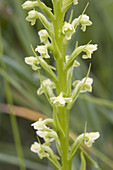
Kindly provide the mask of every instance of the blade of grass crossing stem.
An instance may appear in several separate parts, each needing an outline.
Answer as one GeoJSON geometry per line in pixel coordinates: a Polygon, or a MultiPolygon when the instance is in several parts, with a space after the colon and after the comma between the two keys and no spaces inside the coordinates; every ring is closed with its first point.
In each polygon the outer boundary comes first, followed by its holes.
{"type": "MultiPolygon", "coordinates": [[[[16,150],[17,152],[18,158],[20,169],[21,170],[26,170],[25,166],[23,153],[20,139],[18,127],[15,115],[13,113],[13,107],[12,109],[13,102],[11,93],[11,89],[10,89],[8,81],[4,78],[4,83],[6,98],[8,104],[10,105],[9,108],[11,114],[10,115],[10,119],[12,127],[13,135],[15,143],[16,150]]],[[[0,53],[2,56],[3,52],[2,40],[1,33],[1,26],[0,29],[0,53]]],[[[2,68],[6,71],[7,70],[4,62],[1,63],[2,68]]]]}

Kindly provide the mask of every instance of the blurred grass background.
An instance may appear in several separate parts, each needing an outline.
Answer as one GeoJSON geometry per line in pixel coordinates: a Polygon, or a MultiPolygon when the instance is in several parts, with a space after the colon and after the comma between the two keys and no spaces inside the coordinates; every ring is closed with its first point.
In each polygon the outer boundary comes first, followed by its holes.
{"type": "MultiPolygon", "coordinates": [[[[80,29],[77,29],[76,33],[73,37],[67,48],[67,54],[71,53],[74,48],[76,40],[81,44],[85,44],[91,40],[93,44],[98,44],[98,51],[93,54],[93,59],[85,61],[79,57],[79,61],[81,62],[81,67],[75,70],[73,76],[73,80],[80,79],[86,75],[89,63],[92,62],[92,67],[90,76],[94,78],[93,88],[93,92],[90,94],[81,95],[75,104],[71,111],[70,118],[70,129],[76,134],[83,133],[85,121],[88,121],[87,131],[100,131],[101,137],[94,143],[93,148],[88,151],[94,160],[98,162],[102,170],[113,170],[113,88],[113,34],[113,0],[91,0],[87,1],[79,0],[79,6],[71,7],[67,13],[66,18],[68,20],[71,10],[74,9],[73,18],[78,17],[82,12],[87,2],[91,2],[86,12],[90,17],[91,21],[93,21],[93,25],[91,27],[87,27],[87,30],[84,34],[80,29]]],[[[9,103],[18,106],[17,110],[21,107],[23,107],[42,113],[47,116],[52,117],[52,109],[49,104],[44,95],[39,97],[35,94],[40,85],[37,72],[33,72],[31,68],[24,63],[24,57],[32,55],[32,52],[30,48],[31,43],[35,48],[37,44],[40,44],[38,35],[38,31],[43,27],[39,20],[33,28],[25,19],[28,13],[22,9],[21,6],[24,1],[22,0],[0,0],[0,25],[1,29],[0,38],[0,103],[9,103]]],[[[21,169],[25,170],[23,161],[19,160],[18,157],[24,158],[26,169],[31,170],[35,169],[38,170],[42,170],[46,169],[50,170],[54,169],[50,163],[45,159],[41,160],[33,153],[29,150],[30,146],[36,139],[35,133],[31,126],[32,121],[24,118],[11,116],[5,114],[6,105],[0,105],[0,170],[16,170],[21,169]]],[[[80,162],[79,155],[73,159],[73,170],[79,170],[80,162]]],[[[96,170],[89,162],[86,170],[96,170]]],[[[42,0],[45,4],[51,7],[51,0],[42,0]]],[[[21,114],[28,114],[27,110],[21,110],[21,114]]],[[[9,108],[10,112],[15,112],[15,109],[9,108]]],[[[47,75],[42,71],[43,76],[47,75]]]]}

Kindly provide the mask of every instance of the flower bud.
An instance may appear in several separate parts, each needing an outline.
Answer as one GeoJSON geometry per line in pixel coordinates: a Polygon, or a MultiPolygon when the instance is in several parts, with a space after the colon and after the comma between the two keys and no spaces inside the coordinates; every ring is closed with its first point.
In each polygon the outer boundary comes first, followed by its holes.
{"type": "Polygon", "coordinates": [[[28,1],[30,0],[27,1],[22,5],[23,9],[27,10],[31,10],[33,8],[37,5],[37,1],[28,1]]]}

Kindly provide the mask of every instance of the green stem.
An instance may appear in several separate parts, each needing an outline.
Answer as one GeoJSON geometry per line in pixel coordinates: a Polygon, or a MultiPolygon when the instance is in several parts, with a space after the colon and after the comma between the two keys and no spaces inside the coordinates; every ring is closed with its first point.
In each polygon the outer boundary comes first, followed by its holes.
{"type": "MultiPolygon", "coordinates": [[[[64,72],[65,51],[65,46],[63,43],[62,26],[63,26],[64,14],[63,15],[61,8],[62,10],[62,1],[56,1],[55,0],[54,5],[55,21],[53,22],[54,32],[54,38],[53,42],[55,41],[54,45],[55,43],[57,47],[55,49],[59,50],[55,52],[56,63],[56,67],[57,73],[58,81],[56,85],[57,96],[62,92],[64,92],[64,95],[66,95],[67,89],[67,71],[64,72]],[[59,54],[60,52],[60,56],[59,54]]],[[[57,132],[59,137],[60,145],[61,162],[62,166],[62,170],[71,170],[71,162],[72,161],[68,160],[69,148],[69,110],[68,110],[66,105],[63,107],[58,107],[55,112],[55,109],[54,111],[56,115],[57,113],[58,118],[57,123],[54,121],[57,132]],[[57,128],[57,124],[60,123],[60,126],[62,130],[58,129],[57,128]],[[63,131],[65,135],[62,135],[62,132],[63,131]]]]}

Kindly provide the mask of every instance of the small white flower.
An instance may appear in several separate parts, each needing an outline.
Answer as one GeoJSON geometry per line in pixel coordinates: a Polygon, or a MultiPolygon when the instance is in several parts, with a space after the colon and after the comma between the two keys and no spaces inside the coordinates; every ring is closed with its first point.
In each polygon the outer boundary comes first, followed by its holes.
{"type": "Polygon", "coordinates": [[[91,133],[87,133],[86,132],[85,137],[89,138],[83,142],[88,146],[86,147],[91,147],[95,140],[99,138],[100,136],[99,132],[89,132],[91,133]]]}
{"type": "Polygon", "coordinates": [[[33,145],[32,143],[30,150],[31,149],[32,152],[37,153],[40,158],[41,159],[45,157],[47,157],[47,154],[49,157],[49,154],[45,152],[47,151],[45,150],[50,150],[50,147],[43,144],[43,145],[40,144],[36,142],[35,141],[33,145]]]}
{"type": "Polygon", "coordinates": [[[97,44],[93,45],[94,44],[91,44],[87,45],[85,46],[87,47],[83,46],[84,50],[82,51],[85,51],[87,55],[83,55],[82,58],[84,59],[91,58],[91,56],[93,53],[93,52],[97,50],[97,44]],[[85,48],[84,49],[84,47],[85,47],[85,48]]]}
{"type": "Polygon", "coordinates": [[[49,119],[42,120],[40,117],[39,121],[36,122],[31,125],[31,126],[35,127],[33,128],[37,130],[36,133],[38,136],[44,139],[46,143],[49,143],[58,138],[57,135],[57,134],[54,130],[49,128],[48,126],[47,128],[47,124],[53,124],[53,119],[47,118],[49,119]]]}
{"type": "Polygon", "coordinates": [[[99,132],[91,132],[89,133],[85,133],[84,135],[84,133],[78,136],[77,139],[82,139],[84,136],[84,142],[87,147],[91,147],[95,140],[99,138],[100,136],[99,132]]]}
{"type": "Polygon", "coordinates": [[[44,29],[42,31],[41,29],[38,33],[40,37],[41,42],[45,44],[48,44],[49,43],[48,39],[49,35],[47,31],[44,29]]]}
{"type": "Polygon", "coordinates": [[[90,93],[92,91],[92,87],[93,79],[88,77],[87,79],[86,78],[83,78],[80,82],[80,80],[78,80],[74,82],[73,83],[74,88],[75,87],[74,91],[76,91],[76,94],[79,89],[81,86],[80,93],[81,93],[89,91],[90,93]],[[87,80],[85,81],[85,79],[87,80]]]}
{"type": "Polygon", "coordinates": [[[70,40],[72,36],[75,31],[75,30],[72,24],[65,22],[62,28],[62,32],[66,37],[67,40],[70,40]]]}
{"type": "Polygon", "coordinates": [[[53,141],[58,138],[57,134],[54,130],[50,129],[49,130],[51,131],[36,131],[36,134],[40,137],[44,139],[46,143],[49,143],[53,141]]]}
{"type": "Polygon", "coordinates": [[[74,19],[72,23],[73,27],[76,28],[80,23],[82,25],[81,29],[82,31],[86,31],[86,26],[88,26],[92,25],[92,23],[89,19],[89,18],[90,17],[85,14],[81,15],[79,17],[74,19]]]}
{"type": "Polygon", "coordinates": [[[78,4],[78,0],[74,0],[73,2],[75,6],[76,5],[78,4]]]}
{"type": "Polygon", "coordinates": [[[39,130],[41,130],[50,129],[46,126],[46,122],[43,120],[42,119],[41,117],[38,121],[30,125],[34,127],[34,129],[39,130]]]}
{"type": "Polygon", "coordinates": [[[70,98],[63,97],[63,94],[62,91],[58,97],[51,97],[50,99],[53,104],[55,104],[59,107],[61,107],[65,106],[65,102],[66,103],[72,102],[72,99],[70,98]]]}
{"type": "Polygon", "coordinates": [[[28,12],[28,16],[26,18],[27,21],[31,22],[31,25],[34,25],[36,22],[37,17],[38,19],[38,15],[37,11],[33,10],[32,10],[28,12]]]}
{"type": "Polygon", "coordinates": [[[35,50],[36,51],[38,51],[43,58],[50,58],[49,54],[48,56],[47,46],[45,45],[40,45],[42,46],[37,46],[35,50]]]}
{"type": "Polygon", "coordinates": [[[79,24],[81,24],[82,25],[81,29],[84,33],[86,30],[86,26],[88,26],[92,25],[92,23],[89,19],[89,15],[88,17],[86,14],[82,14],[84,15],[79,16],[78,20],[79,18],[79,24]]]}
{"type": "Polygon", "coordinates": [[[27,1],[22,5],[23,9],[28,10],[32,9],[32,7],[33,9],[36,4],[37,6],[37,1],[28,1],[30,0],[27,1]]]}
{"type": "Polygon", "coordinates": [[[35,66],[38,64],[39,64],[39,63],[36,57],[31,56],[29,57],[25,57],[25,60],[26,64],[31,65],[33,70],[36,70],[40,68],[40,67],[35,66]]]}
{"type": "Polygon", "coordinates": [[[41,87],[37,90],[37,94],[40,95],[43,93],[44,93],[43,85],[45,87],[49,86],[51,89],[55,89],[56,87],[55,83],[53,82],[49,79],[42,81],[43,87],[41,84],[41,87]]]}

